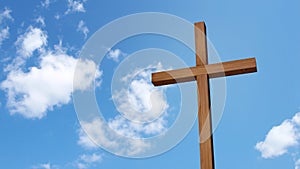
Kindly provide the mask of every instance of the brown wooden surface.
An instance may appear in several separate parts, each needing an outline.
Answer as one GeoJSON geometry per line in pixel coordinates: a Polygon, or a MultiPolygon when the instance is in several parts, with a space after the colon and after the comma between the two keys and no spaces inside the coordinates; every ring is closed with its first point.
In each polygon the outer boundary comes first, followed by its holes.
{"type": "Polygon", "coordinates": [[[198,119],[200,142],[200,161],[201,169],[214,169],[214,157],[213,146],[212,127],[211,121],[210,102],[209,78],[213,78],[248,73],[256,72],[257,71],[255,58],[246,59],[234,61],[220,63],[214,64],[208,64],[207,48],[206,29],[204,22],[195,23],[195,36],[196,66],[194,67],[181,69],[162,72],[154,73],[152,75],[152,83],[156,86],[171,84],[176,83],[197,80],[198,102],[198,119]]]}
{"type": "Polygon", "coordinates": [[[193,67],[180,69],[161,72],[153,73],[152,76],[152,83],[156,86],[166,85],[171,84],[183,82],[193,81],[196,80],[196,76],[208,74],[210,78],[216,78],[225,76],[229,76],[248,73],[252,73],[257,71],[256,64],[256,59],[254,58],[247,58],[249,59],[245,59],[233,61],[219,63],[200,66],[193,67]]]}
{"type": "MultiPolygon", "coordinates": [[[[200,145],[200,163],[201,169],[214,169],[214,157],[213,146],[212,127],[211,122],[210,101],[209,78],[208,74],[196,75],[198,94],[198,123],[199,127],[200,145]]],[[[196,66],[205,69],[205,67],[208,63],[207,47],[206,34],[206,27],[204,22],[195,23],[195,36],[196,58],[196,66]]]]}

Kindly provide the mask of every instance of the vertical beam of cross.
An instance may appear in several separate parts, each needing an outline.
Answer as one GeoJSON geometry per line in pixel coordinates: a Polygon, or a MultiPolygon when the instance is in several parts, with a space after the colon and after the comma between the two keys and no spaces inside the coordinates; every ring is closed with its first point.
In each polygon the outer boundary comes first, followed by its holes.
{"type": "Polygon", "coordinates": [[[201,169],[215,169],[214,160],[213,141],[211,111],[209,82],[209,78],[215,78],[257,72],[256,59],[252,58],[213,64],[208,64],[207,42],[206,33],[206,27],[204,22],[199,22],[194,24],[195,32],[196,62],[196,67],[183,68],[181,69],[152,73],[152,82],[155,86],[159,86],[192,81],[197,80],[198,101],[198,119],[200,142],[200,161],[201,169]]]}
{"type": "MultiPolygon", "coordinates": [[[[210,97],[209,80],[209,76],[206,74],[196,76],[197,85],[198,93],[198,123],[199,127],[200,145],[200,161],[201,169],[214,169],[214,158],[212,130],[211,117],[210,97]]],[[[206,27],[204,22],[195,23],[195,38],[196,60],[196,66],[203,67],[208,64],[207,44],[206,33],[206,27]]]]}

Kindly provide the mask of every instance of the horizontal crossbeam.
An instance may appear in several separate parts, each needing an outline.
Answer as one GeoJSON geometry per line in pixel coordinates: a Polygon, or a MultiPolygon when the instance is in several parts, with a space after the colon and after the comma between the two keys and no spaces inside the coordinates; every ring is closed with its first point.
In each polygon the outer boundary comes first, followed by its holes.
{"type": "Polygon", "coordinates": [[[203,67],[198,66],[194,67],[180,69],[161,72],[152,73],[152,82],[155,86],[159,86],[177,83],[181,82],[185,82],[194,81],[196,78],[196,76],[207,74],[208,74],[210,78],[214,78],[242,74],[248,73],[252,73],[257,71],[256,63],[256,59],[254,58],[247,58],[249,59],[245,59],[233,61],[219,63],[206,65],[203,67]]]}

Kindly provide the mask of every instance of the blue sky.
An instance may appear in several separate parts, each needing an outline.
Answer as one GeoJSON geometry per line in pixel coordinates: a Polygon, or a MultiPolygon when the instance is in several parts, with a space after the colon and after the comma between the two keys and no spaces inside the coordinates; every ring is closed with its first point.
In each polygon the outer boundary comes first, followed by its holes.
{"type": "MultiPolygon", "coordinates": [[[[134,53],[144,49],[157,48],[172,52],[188,66],[195,66],[194,54],[183,44],[173,39],[162,36],[147,34],[131,37],[110,48],[100,43],[98,48],[107,52],[99,65],[91,60],[81,60],[81,49],[97,30],[116,19],[135,13],[148,12],[158,12],[172,14],[192,23],[205,20],[207,27],[208,37],[218,52],[221,62],[252,57],[256,57],[258,66],[257,73],[226,78],[226,100],[223,115],[214,132],[215,162],[217,169],[233,169],[300,168],[300,103],[298,69],[300,61],[300,53],[298,49],[300,44],[299,1],[268,0],[239,1],[235,0],[217,1],[210,0],[198,1],[183,1],[175,0],[141,2],[136,0],[128,1],[55,0],[15,1],[0,0],[0,135],[0,168],[19,169],[87,169],[91,168],[116,169],[124,168],[137,169],[172,168],[176,169],[191,168],[199,168],[199,148],[197,122],[193,125],[186,137],[171,149],[159,155],[148,158],[135,159],[114,155],[120,150],[124,150],[121,154],[127,156],[134,156],[148,147],[144,142],[115,142],[109,138],[105,140],[109,133],[101,127],[102,123],[84,123],[87,130],[96,133],[94,141],[102,144],[103,149],[95,145],[82,129],[74,105],[73,94],[77,92],[90,91],[95,86],[96,101],[108,126],[122,136],[132,138],[152,138],[168,131],[179,116],[182,102],[195,109],[193,99],[182,101],[180,95],[180,87],[176,85],[162,88],[155,88],[150,84],[149,75],[154,71],[179,67],[173,62],[163,62],[167,55],[151,60],[152,55],[142,61],[133,62],[134,53]],[[157,118],[152,123],[136,124],[124,118],[145,121],[157,118]],[[76,64],[83,67],[77,75],[78,83],[73,81],[76,64]],[[135,116],[139,111],[150,111],[150,116],[135,116]],[[116,143],[119,147],[108,143],[116,143]],[[105,134],[99,136],[99,131],[105,134]]],[[[193,82],[187,84],[193,87],[193,82]]]]}

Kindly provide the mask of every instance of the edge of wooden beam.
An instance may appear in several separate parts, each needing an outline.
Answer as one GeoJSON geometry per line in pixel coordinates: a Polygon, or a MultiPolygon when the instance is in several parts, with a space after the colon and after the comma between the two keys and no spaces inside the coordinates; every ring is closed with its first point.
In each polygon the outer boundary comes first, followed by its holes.
{"type": "Polygon", "coordinates": [[[254,58],[247,58],[249,59],[236,60],[234,61],[224,62],[213,64],[205,65],[205,67],[193,67],[174,70],[160,72],[152,73],[152,82],[154,86],[159,86],[177,83],[184,82],[194,81],[196,77],[197,76],[205,74],[208,74],[210,78],[216,78],[220,77],[236,75],[241,74],[257,72],[256,59],[254,58]]]}

